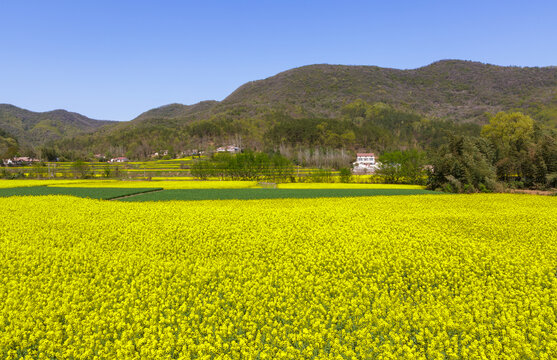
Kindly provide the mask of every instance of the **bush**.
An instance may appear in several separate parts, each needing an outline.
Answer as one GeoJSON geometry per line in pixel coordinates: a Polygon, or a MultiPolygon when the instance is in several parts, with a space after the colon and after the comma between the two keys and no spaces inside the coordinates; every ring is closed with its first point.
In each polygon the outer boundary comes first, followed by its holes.
{"type": "Polygon", "coordinates": [[[449,193],[453,193],[455,192],[453,188],[450,183],[446,183],[441,187],[443,188],[438,188],[442,190],[441,191],[449,193]]]}
{"type": "Polygon", "coordinates": [[[310,182],[319,183],[329,183],[334,182],[334,180],[332,172],[330,169],[317,169],[316,171],[312,171],[308,177],[308,181],[310,182]]]}
{"type": "Polygon", "coordinates": [[[553,188],[557,188],[557,173],[552,173],[547,175],[547,182],[548,186],[553,188]]]}
{"type": "Polygon", "coordinates": [[[352,178],[352,174],[351,169],[344,167],[339,170],[340,180],[340,182],[344,183],[348,183],[351,182],[352,178]]]}
{"type": "Polygon", "coordinates": [[[525,185],[523,181],[522,181],[516,180],[518,181],[512,181],[508,183],[509,188],[514,189],[524,189],[525,187],[525,185]]]}
{"type": "Polygon", "coordinates": [[[110,165],[105,165],[103,169],[103,176],[106,178],[110,177],[112,173],[112,169],[111,169],[110,165]]]}
{"type": "Polygon", "coordinates": [[[87,178],[90,174],[90,168],[88,164],[83,161],[79,160],[77,160],[71,164],[71,168],[74,178],[87,178]]]}

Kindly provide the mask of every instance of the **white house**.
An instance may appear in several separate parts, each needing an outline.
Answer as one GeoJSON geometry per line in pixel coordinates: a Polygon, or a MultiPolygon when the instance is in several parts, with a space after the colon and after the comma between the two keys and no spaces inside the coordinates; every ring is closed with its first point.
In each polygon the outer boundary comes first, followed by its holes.
{"type": "Polygon", "coordinates": [[[33,158],[29,157],[15,157],[12,159],[6,159],[2,160],[4,166],[18,166],[29,165],[33,163],[37,163],[41,161],[38,159],[33,158]]]}
{"type": "Polygon", "coordinates": [[[240,148],[234,145],[228,145],[228,146],[216,148],[216,152],[222,153],[226,152],[235,154],[240,152],[240,148]]]}
{"type": "Polygon", "coordinates": [[[353,171],[357,173],[373,173],[379,168],[379,164],[376,160],[375,153],[357,153],[357,158],[353,165],[353,171]]]}
{"type": "Polygon", "coordinates": [[[129,160],[128,158],[124,157],[117,157],[110,160],[111,163],[119,163],[128,162],[129,160]]]}

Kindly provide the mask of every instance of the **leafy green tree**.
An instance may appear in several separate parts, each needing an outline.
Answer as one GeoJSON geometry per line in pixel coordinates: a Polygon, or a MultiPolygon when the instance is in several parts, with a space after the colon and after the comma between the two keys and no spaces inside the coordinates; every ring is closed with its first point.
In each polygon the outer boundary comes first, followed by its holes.
{"type": "Polygon", "coordinates": [[[52,162],[53,161],[57,161],[58,157],[58,153],[55,148],[51,147],[42,147],[40,151],[40,155],[42,160],[44,161],[48,161],[52,162]]]}
{"type": "Polygon", "coordinates": [[[523,177],[529,174],[532,160],[528,158],[527,153],[533,142],[534,130],[534,120],[530,117],[519,112],[500,112],[491,117],[489,123],[482,128],[481,135],[492,143],[496,151],[496,163],[497,173],[500,178],[506,179],[515,174],[523,177]]]}
{"type": "Polygon", "coordinates": [[[351,182],[352,178],[352,172],[350,168],[345,167],[340,169],[339,170],[339,174],[341,183],[347,183],[351,182]]]}
{"type": "Polygon", "coordinates": [[[531,141],[534,133],[534,120],[530,117],[519,112],[512,112],[510,113],[500,112],[491,117],[489,123],[482,128],[482,135],[492,141],[493,144],[497,145],[498,149],[502,151],[509,151],[513,146],[531,141]]]}
{"type": "Polygon", "coordinates": [[[482,141],[478,139],[454,135],[450,137],[449,142],[438,149],[437,154],[433,159],[433,170],[429,173],[428,180],[428,188],[433,189],[440,189],[449,192],[464,192],[485,191],[493,191],[496,187],[496,175],[495,170],[488,159],[488,154],[481,151],[482,147],[482,141]]]}
{"type": "Polygon", "coordinates": [[[103,176],[107,178],[108,178],[112,175],[112,171],[111,166],[107,164],[103,168],[103,176]]]}
{"type": "Polygon", "coordinates": [[[415,150],[409,150],[407,151],[397,151],[384,153],[379,157],[379,161],[381,164],[378,173],[384,176],[385,182],[390,183],[405,183],[418,184],[422,183],[425,174],[425,170],[424,168],[426,161],[425,153],[415,150]]]}
{"type": "Polygon", "coordinates": [[[77,160],[71,164],[72,173],[75,178],[83,178],[81,179],[88,177],[90,174],[90,169],[89,165],[85,162],[81,160],[77,160]]]}

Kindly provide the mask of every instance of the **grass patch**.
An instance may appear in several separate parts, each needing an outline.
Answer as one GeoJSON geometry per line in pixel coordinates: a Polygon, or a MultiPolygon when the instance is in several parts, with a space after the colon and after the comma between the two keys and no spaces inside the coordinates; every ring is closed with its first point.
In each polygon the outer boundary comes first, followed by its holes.
{"type": "Polygon", "coordinates": [[[56,187],[37,186],[33,187],[5,188],[0,189],[0,197],[23,196],[35,196],[58,195],[66,195],[84,198],[101,199],[108,200],[121,197],[155,191],[162,190],[161,188],[88,188],[70,187],[66,188],[62,187],[56,187]]]}
{"type": "Polygon", "coordinates": [[[137,202],[148,201],[196,200],[229,200],[236,199],[240,200],[263,199],[307,198],[346,197],[379,196],[437,194],[437,192],[420,189],[174,189],[172,190],[166,190],[154,193],[147,193],[132,197],[120,199],[123,201],[137,202]]]}
{"type": "Polygon", "coordinates": [[[413,189],[425,189],[425,186],[417,185],[395,184],[380,184],[358,183],[284,183],[282,184],[278,184],[278,188],[283,189],[404,189],[408,190],[413,189]]]}
{"type": "MultiPolygon", "coordinates": [[[[128,181],[110,180],[106,182],[103,180],[94,180],[87,183],[72,185],[60,185],[60,187],[71,187],[96,188],[102,188],[106,187],[111,188],[152,188],[175,189],[215,189],[252,188],[257,188],[257,181],[128,181]]],[[[48,185],[53,187],[57,185],[48,185]]]]}

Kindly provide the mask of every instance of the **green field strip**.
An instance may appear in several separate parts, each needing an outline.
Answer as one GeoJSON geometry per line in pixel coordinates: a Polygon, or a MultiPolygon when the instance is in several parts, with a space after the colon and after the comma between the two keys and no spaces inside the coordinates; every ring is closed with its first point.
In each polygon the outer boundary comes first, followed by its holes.
{"type": "Polygon", "coordinates": [[[419,189],[171,189],[152,193],[137,194],[136,196],[119,199],[120,201],[141,202],[145,201],[202,200],[241,200],[264,199],[312,198],[345,197],[380,196],[411,195],[440,194],[437,192],[419,189]]]}
{"type": "Polygon", "coordinates": [[[37,186],[33,187],[8,188],[0,189],[0,197],[25,196],[65,195],[85,198],[109,200],[126,196],[145,193],[162,190],[162,188],[100,188],[58,187],[37,186]]]}

